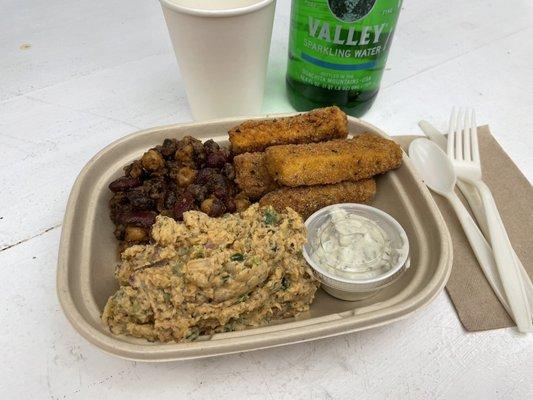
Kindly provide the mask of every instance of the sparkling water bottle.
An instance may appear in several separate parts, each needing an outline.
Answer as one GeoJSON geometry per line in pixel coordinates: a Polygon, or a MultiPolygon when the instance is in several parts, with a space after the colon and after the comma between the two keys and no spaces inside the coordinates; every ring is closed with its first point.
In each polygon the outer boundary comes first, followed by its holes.
{"type": "Polygon", "coordinates": [[[401,6],[403,0],[292,0],[288,66],[286,80],[289,99],[291,103],[297,110],[302,111],[324,106],[337,105],[350,115],[360,116],[370,108],[377,94],[401,6]]]}

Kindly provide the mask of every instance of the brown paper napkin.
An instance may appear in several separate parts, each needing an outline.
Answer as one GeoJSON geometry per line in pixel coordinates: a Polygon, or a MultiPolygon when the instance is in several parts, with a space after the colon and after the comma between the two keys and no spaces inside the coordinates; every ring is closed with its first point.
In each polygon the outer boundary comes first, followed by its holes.
{"type": "MultiPolygon", "coordinates": [[[[488,126],[478,128],[483,177],[493,194],[514,249],[528,273],[533,279],[533,191],[531,185],[490,133],[488,126]]],[[[467,331],[480,331],[515,326],[513,322],[495,295],[480,268],[454,212],[445,199],[436,194],[432,194],[446,222],[452,238],[454,258],[452,272],[446,288],[462,324],[467,331]]],[[[407,151],[409,144],[416,136],[398,136],[393,138],[407,151]]],[[[466,203],[459,192],[462,201],[466,203]]]]}

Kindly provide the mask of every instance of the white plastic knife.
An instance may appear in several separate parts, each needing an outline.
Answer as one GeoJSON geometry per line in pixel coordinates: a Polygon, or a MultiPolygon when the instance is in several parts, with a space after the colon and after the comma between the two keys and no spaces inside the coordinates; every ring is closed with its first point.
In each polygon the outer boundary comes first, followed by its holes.
{"type": "MultiPolygon", "coordinates": [[[[488,242],[490,243],[489,231],[487,226],[483,204],[476,189],[471,185],[463,181],[458,180],[457,185],[467,201],[475,217],[480,228],[488,242]]],[[[504,307],[509,313],[509,306],[504,294],[503,286],[499,277],[499,274],[496,268],[490,269],[482,269],[488,282],[504,307]]],[[[427,137],[438,145],[446,152],[447,148],[447,140],[445,136],[428,122],[423,120],[417,123],[427,137]]],[[[514,256],[519,268],[524,284],[526,294],[530,308],[533,310],[533,284],[526,270],[513,249],[514,256]]]]}

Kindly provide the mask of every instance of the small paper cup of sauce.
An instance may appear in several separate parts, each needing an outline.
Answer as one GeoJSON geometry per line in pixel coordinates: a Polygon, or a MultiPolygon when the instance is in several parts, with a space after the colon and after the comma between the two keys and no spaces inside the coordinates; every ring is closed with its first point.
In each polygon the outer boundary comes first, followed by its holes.
{"type": "Polygon", "coordinates": [[[314,270],[322,284],[323,289],[331,295],[342,300],[355,301],[370,297],[383,288],[393,283],[410,264],[408,238],[402,226],[390,215],[376,208],[362,204],[344,203],[325,207],[312,214],[305,222],[308,233],[308,241],[304,247],[303,254],[306,260],[314,270]]]}

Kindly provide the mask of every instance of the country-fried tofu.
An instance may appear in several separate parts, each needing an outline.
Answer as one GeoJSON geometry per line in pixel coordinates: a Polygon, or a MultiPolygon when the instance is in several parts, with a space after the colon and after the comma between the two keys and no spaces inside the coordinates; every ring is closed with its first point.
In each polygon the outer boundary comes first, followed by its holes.
{"type": "Polygon", "coordinates": [[[235,181],[241,190],[243,192],[252,199],[258,199],[264,194],[269,192],[277,188],[277,184],[271,178],[266,168],[264,160],[265,154],[264,152],[256,152],[254,153],[245,153],[235,156],[233,160],[235,171],[235,181]]]}
{"type": "Polygon", "coordinates": [[[399,167],[402,161],[402,150],[394,141],[370,134],[364,134],[351,139],[339,140],[317,143],[294,145],[284,145],[269,147],[265,152],[265,160],[267,169],[270,175],[278,184],[291,187],[338,183],[344,181],[356,181],[377,175],[399,167]]]}
{"type": "Polygon", "coordinates": [[[280,188],[264,195],[259,202],[261,206],[272,205],[277,211],[282,212],[286,207],[290,207],[296,211],[305,219],[313,213],[321,208],[334,204],[343,203],[367,203],[374,197],[376,190],[376,182],[372,179],[368,179],[355,182],[342,182],[337,184],[312,186],[292,188],[286,187],[280,188]]]}
{"type": "Polygon", "coordinates": [[[348,137],[347,115],[337,107],[328,107],[314,110],[308,113],[289,117],[261,120],[253,120],[244,122],[229,131],[229,140],[231,144],[231,149],[234,154],[263,151],[268,147],[273,145],[317,142],[348,137]]]}

